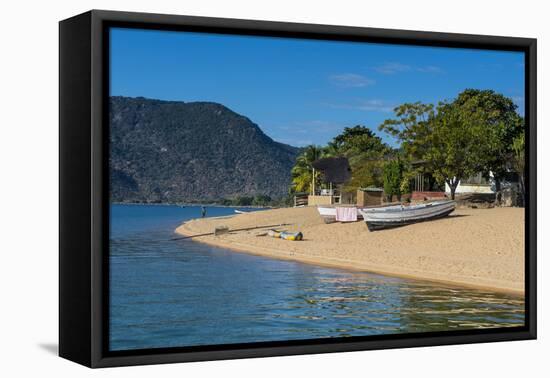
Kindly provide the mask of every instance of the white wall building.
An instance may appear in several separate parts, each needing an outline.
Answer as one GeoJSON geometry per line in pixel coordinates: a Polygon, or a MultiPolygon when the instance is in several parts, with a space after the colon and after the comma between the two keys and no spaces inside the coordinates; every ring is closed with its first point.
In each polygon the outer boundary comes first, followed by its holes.
{"type": "MultiPolygon", "coordinates": [[[[487,179],[480,173],[464,180],[461,180],[458,185],[455,194],[470,194],[475,193],[488,194],[496,193],[494,181],[492,179],[492,174],[490,174],[491,178],[487,179]]],[[[451,191],[449,186],[445,183],[445,192],[449,194],[451,191]]]]}

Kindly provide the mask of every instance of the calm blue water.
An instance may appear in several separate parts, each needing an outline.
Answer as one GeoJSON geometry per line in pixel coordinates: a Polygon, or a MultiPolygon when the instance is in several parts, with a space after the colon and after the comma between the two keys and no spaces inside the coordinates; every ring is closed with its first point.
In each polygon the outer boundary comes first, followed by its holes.
{"type": "MultiPolygon", "coordinates": [[[[185,220],[200,217],[200,207],[128,205],[113,205],[111,219],[110,282],[110,350],[119,350],[318,338],[450,330],[524,325],[524,304],[521,298],[476,290],[441,286],[436,284],[319,267],[293,262],[276,260],[215,248],[188,240],[169,241],[176,236],[173,230],[185,220]]],[[[208,217],[233,214],[233,208],[207,207],[208,217]]]]}

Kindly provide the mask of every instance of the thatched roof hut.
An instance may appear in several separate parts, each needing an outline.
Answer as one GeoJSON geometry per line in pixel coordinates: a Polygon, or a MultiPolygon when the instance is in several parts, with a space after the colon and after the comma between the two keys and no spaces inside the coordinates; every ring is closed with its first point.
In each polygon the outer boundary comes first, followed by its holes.
{"type": "Polygon", "coordinates": [[[312,163],[313,168],[323,173],[323,180],[325,183],[342,184],[348,182],[351,178],[351,169],[347,158],[343,157],[333,157],[327,158],[320,159],[312,163]]]}

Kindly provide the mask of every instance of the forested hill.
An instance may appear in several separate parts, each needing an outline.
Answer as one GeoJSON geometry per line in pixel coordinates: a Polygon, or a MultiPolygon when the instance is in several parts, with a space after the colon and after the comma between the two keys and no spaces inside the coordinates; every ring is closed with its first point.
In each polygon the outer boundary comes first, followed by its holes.
{"type": "Polygon", "coordinates": [[[276,142],[262,132],[258,126],[245,117],[220,104],[208,102],[193,102],[189,103],[125,97],[111,97],[110,102],[110,132],[111,202],[162,202],[217,201],[223,198],[233,198],[243,196],[267,195],[273,198],[279,198],[287,194],[291,169],[299,152],[298,148],[276,142]]]}

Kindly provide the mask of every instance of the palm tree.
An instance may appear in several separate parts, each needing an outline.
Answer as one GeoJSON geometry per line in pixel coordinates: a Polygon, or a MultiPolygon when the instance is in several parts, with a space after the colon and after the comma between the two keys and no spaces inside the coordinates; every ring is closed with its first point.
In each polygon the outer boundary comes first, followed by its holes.
{"type": "MultiPolygon", "coordinates": [[[[312,163],[315,161],[320,159],[323,155],[323,150],[321,147],[314,145],[308,145],[297,158],[296,163],[292,169],[291,173],[292,179],[292,192],[312,192],[313,188],[312,183],[314,179],[312,163]]],[[[318,180],[318,176],[316,172],[315,177],[316,182],[318,180]]]]}
{"type": "Polygon", "coordinates": [[[322,153],[323,157],[338,157],[343,155],[341,150],[339,146],[336,142],[332,141],[330,141],[323,149],[322,153]]]}

